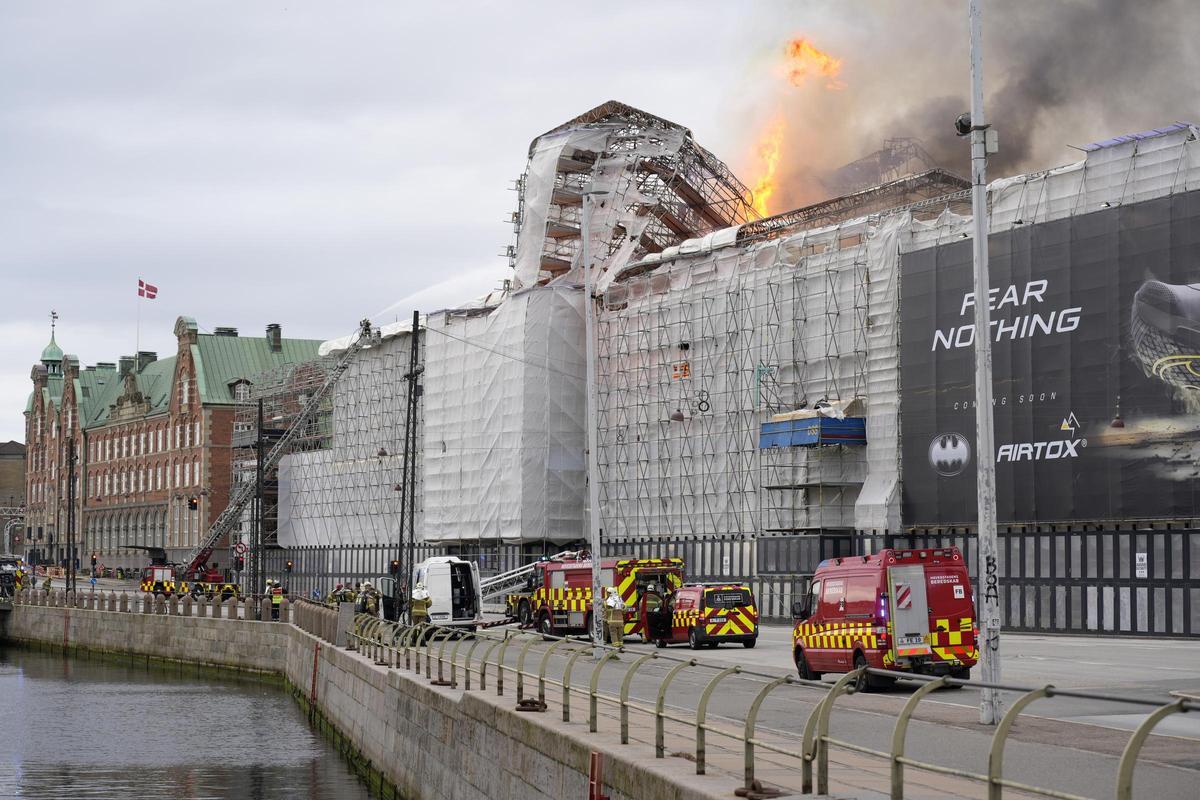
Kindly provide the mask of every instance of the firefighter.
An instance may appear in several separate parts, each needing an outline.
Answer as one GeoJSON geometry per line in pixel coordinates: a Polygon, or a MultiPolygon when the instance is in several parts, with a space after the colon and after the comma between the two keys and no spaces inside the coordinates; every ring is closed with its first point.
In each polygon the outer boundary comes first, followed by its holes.
{"type": "Polygon", "coordinates": [[[366,581],[361,584],[361,589],[358,601],[360,612],[369,614],[373,616],[377,615],[379,606],[379,594],[370,581],[366,581]]]}
{"type": "Polygon", "coordinates": [[[619,647],[623,646],[623,638],[626,608],[615,587],[608,587],[605,602],[605,615],[608,638],[613,645],[619,647]]]}
{"type": "Polygon", "coordinates": [[[284,591],[277,581],[272,580],[268,581],[269,587],[268,591],[271,597],[272,615],[272,620],[278,620],[280,616],[280,612],[284,595],[284,591]]]}
{"type": "Polygon", "coordinates": [[[335,587],[326,597],[325,600],[326,605],[335,606],[340,602],[343,590],[343,584],[338,583],[335,587]]]}
{"type": "Polygon", "coordinates": [[[48,574],[46,578],[42,584],[43,591],[50,592],[53,586],[52,579],[48,574]]]}
{"type": "Polygon", "coordinates": [[[422,582],[418,582],[412,594],[410,612],[411,623],[414,625],[425,624],[429,624],[429,607],[431,603],[431,598],[428,591],[422,582]]]}

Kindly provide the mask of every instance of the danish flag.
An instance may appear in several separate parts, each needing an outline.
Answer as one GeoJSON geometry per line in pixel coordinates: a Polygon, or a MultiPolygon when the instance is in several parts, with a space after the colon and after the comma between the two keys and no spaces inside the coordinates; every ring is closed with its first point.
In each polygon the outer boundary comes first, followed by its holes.
{"type": "Polygon", "coordinates": [[[157,295],[158,287],[148,283],[141,279],[138,279],[138,296],[148,299],[155,299],[157,295]]]}

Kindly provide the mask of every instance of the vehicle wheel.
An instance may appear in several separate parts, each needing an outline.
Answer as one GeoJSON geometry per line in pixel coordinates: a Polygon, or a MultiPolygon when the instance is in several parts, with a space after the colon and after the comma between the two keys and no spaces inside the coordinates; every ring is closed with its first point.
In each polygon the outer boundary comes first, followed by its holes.
{"type": "MultiPolygon", "coordinates": [[[[868,690],[869,682],[869,676],[864,672],[858,676],[853,685],[855,692],[864,692],[868,690]]],[[[853,659],[853,669],[857,670],[868,666],[865,656],[860,652],[856,652],[853,659]]]]}
{"type": "Polygon", "coordinates": [[[806,655],[802,649],[797,649],[794,658],[797,669],[798,675],[802,680],[808,680],[817,681],[821,679],[822,673],[812,670],[807,661],[806,655]]]}
{"type": "Polygon", "coordinates": [[[544,613],[539,616],[537,626],[539,631],[545,639],[549,639],[554,636],[555,632],[549,614],[544,613]]]}
{"type": "Polygon", "coordinates": [[[750,639],[752,640],[743,641],[743,647],[747,649],[753,649],[756,645],[756,639],[750,639]]]}
{"type": "Polygon", "coordinates": [[[654,640],[654,645],[655,643],[656,648],[663,649],[667,647],[667,643],[665,639],[659,638],[654,640]]]}
{"type": "MultiPolygon", "coordinates": [[[[965,681],[970,680],[970,667],[961,666],[952,669],[950,673],[949,677],[956,679],[965,681]]],[[[942,690],[961,690],[964,686],[951,684],[942,686],[942,690]]]]}
{"type": "Polygon", "coordinates": [[[688,637],[688,642],[691,649],[696,650],[700,649],[701,645],[696,627],[689,628],[688,637]]]}
{"type": "MultiPolygon", "coordinates": [[[[855,681],[854,687],[856,692],[867,692],[881,690],[892,687],[897,679],[878,677],[865,672],[855,681]]],[[[863,652],[859,651],[855,653],[853,664],[854,669],[870,667],[863,652]]]]}
{"type": "Polygon", "coordinates": [[[517,614],[517,619],[520,625],[524,626],[528,626],[532,619],[529,601],[523,600],[519,604],[517,614]]]}

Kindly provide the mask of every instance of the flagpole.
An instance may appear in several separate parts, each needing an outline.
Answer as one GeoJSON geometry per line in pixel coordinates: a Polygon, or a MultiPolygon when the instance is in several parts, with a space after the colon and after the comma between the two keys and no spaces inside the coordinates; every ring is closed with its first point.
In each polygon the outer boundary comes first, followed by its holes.
{"type": "Polygon", "coordinates": [[[135,364],[137,363],[138,353],[140,350],[140,320],[141,298],[143,293],[141,288],[143,284],[139,277],[139,291],[136,302],[136,321],[135,349],[134,356],[135,364]]]}

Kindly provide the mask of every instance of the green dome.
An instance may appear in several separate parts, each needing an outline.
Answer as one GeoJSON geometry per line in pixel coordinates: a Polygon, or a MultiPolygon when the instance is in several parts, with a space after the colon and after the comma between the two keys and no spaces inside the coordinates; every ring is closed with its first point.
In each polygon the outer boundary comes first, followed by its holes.
{"type": "Polygon", "coordinates": [[[62,349],[58,346],[52,332],[52,337],[49,343],[44,349],[41,355],[41,362],[61,362],[64,356],[62,349]]]}

